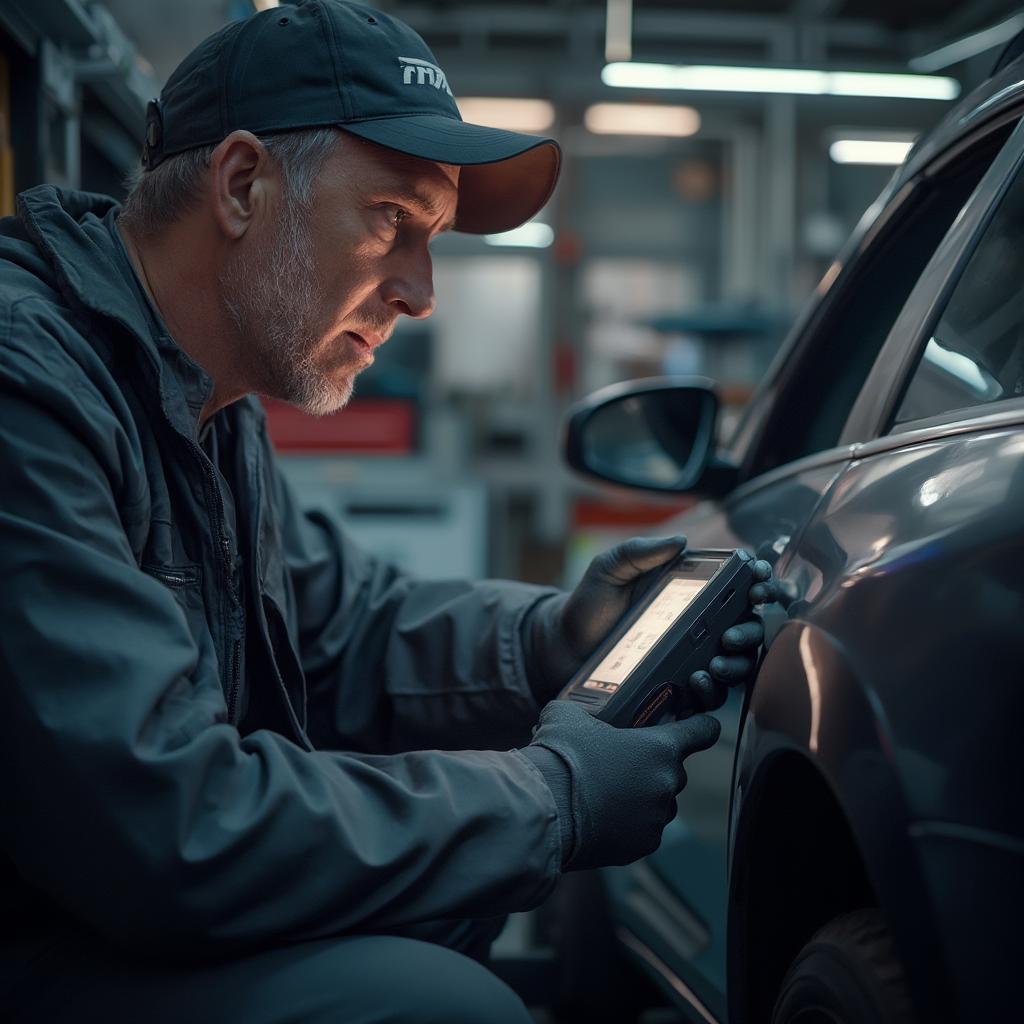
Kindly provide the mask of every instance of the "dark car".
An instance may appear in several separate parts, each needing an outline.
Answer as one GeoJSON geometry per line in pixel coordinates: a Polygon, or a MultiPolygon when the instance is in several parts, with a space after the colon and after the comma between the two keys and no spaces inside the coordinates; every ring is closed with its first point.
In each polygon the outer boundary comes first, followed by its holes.
{"type": "Polygon", "coordinates": [[[1024,715],[1024,122],[1024,62],[1014,59],[963,101],[915,149],[864,218],[782,349],[731,440],[717,449],[713,442],[717,401],[712,383],[661,379],[616,386],[581,403],[569,423],[566,452],[571,465],[593,476],[650,490],[695,493],[706,499],[663,531],[685,533],[693,547],[743,547],[773,561],[784,599],[766,610],[767,649],[756,680],[722,709],[723,735],[715,750],[693,759],[679,811],[655,856],[604,874],[614,928],[625,949],[653,975],[689,1019],[734,1022],[986,1022],[1024,1019],[1016,974],[1024,947],[1024,771],[1020,741],[1024,715]]]}

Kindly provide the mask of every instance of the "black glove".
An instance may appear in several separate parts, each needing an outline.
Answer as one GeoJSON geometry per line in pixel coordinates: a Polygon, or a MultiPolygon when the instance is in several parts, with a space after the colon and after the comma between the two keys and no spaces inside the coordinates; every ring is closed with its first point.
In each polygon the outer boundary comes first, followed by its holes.
{"type": "Polygon", "coordinates": [[[748,594],[750,609],[746,618],[724,632],[721,639],[721,649],[726,653],[715,656],[710,662],[708,671],[700,670],[691,675],[687,688],[681,695],[674,708],[677,718],[696,711],[709,711],[717,709],[725,702],[730,688],[747,683],[753,676],[757,666],[757,652],[764,639],[763,623],[753,613],[754,606],[778,600],[779,590],[778,581],[773,578],[771,563],[760,558],[753,563],[754,582],[748,594]]]}
{"type": "Polygon", "coordinates": [[[626,864],[652,853],[659,846],[664,828],[676,816],[676,797],[686,784],[685,757],[714,745],[721,729],[717,720],[700,714],[681,722],[636,729],[618,729],[595,718],[574,703],[554,700],[544,707],[531,744],[521,752],[540,769],[556,798],[563,838],[563,869],[572,870],[626,864]]]}
{"type": "MultiPolygon", "coordinates": [[[[553,595],[538,604],[526,619],[525,636],[531,688],[540,705],[554,699],[590,655],[657,578],[661,570],[686,548],[685,536],[651,539],[633,538],[595,557],[573,593],[553,595]]],[[[709,672],[696,672],[690,680],[691,693],[686,696],[690,708],[709,710],[722,706],[730,687],[747,681],[756,669],[757,651],[764,638],[760,621],[752,617],[725,632],[722,644],[725,654],[710,661],[709,672]]],[[[761,559],[754,564],[755,583],[749,593],[751,606],[775,599],[770,563],[761,559]]]]}

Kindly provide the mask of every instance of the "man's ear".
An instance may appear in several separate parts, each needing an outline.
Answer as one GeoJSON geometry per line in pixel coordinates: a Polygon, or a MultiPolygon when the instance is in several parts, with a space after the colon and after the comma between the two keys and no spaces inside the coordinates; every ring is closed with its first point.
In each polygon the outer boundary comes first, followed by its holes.
{"type": "Polygon", "coordinates": [[[240,238],[267,203],[276,187],[276,177],[272,163],[263,145],[250,131],[236,130],[226,137],[212,152],[208,183],[209,199],[214,219],[226,237],[233,240],[240,238]]]}

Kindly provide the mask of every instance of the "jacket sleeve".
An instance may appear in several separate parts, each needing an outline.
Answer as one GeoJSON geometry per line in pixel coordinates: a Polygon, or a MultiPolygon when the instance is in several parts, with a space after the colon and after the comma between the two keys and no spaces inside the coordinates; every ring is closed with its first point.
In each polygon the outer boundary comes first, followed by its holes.
{"type": "Polygon", "coordinates": [[[524,617],[539,602],[557,590],[507,581],[417,580],[359,549],[332,515],[319,509],[302,511],[281,472],[277,470],[277,499],[283,519],[283,538],[294,597],[300,652],[309,698],[309,734],[318,747],[389,752],[430,747],[449,749],[506,749],[528,743],[539,709],[529,684],[522,639],[524,617]]]}
{"type": "Polygon", "coordinates": [[[414,752],[388,756],[308,752],[269,730],[242,737],[227,721],[225,701],[215,673],[196,673],[199,653],[172,592],[137,568],[122,522],[132,441],[105,404],[81,388],[59,383],[56,373],[0,344],[0,686],[0,770],[8,782],[0,828],[1,847],[22,877],[77,917],[121,944],[173,954],[217,954],[261,944],[396,927],[439,917],[492,915],[534,907],[548,894],[559,872],[560,843],[554,801],[538,771],[517,751],[414,752]]]}

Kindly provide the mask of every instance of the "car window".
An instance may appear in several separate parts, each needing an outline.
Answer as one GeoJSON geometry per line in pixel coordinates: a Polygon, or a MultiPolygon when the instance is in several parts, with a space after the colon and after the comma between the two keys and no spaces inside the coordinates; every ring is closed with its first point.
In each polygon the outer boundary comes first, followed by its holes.
{"type": "Polygon", "coordinates": [[[765,434],[758,473],[837,445],[851,409],[884,342],[917,281],[941,241],[1014,127],[1008,124],[992,132],[936,174],[919,182],[877,237],[857,260],[846,280],[837,282],[836,292],[794,356],[794,365],[781,389],[765,434]]]}
{"type": "Polygon", "coordinates": [[[895,418],[897,424],[1024,395],[1024,291],[1021,284],[1024,266],[1024,176],[1018,175],[1004,196],[957,283],[938,322],[925,343],[895,418]]]}

